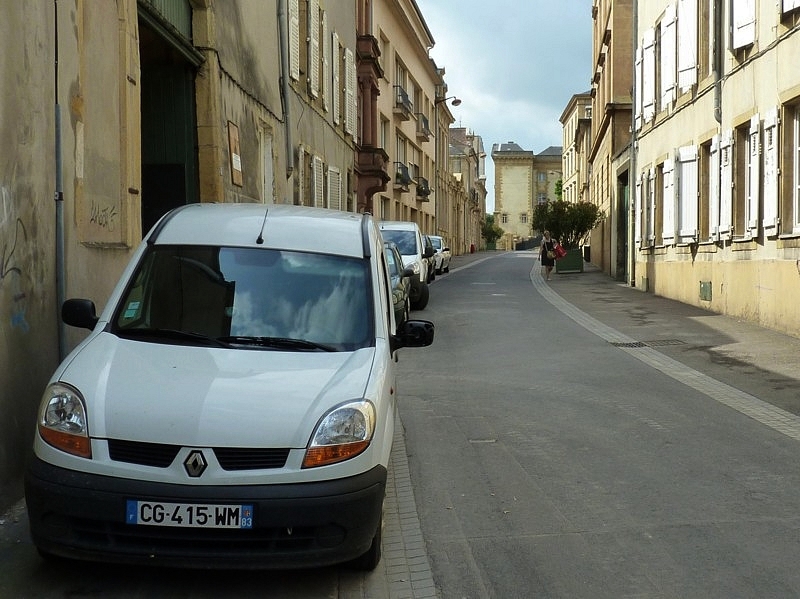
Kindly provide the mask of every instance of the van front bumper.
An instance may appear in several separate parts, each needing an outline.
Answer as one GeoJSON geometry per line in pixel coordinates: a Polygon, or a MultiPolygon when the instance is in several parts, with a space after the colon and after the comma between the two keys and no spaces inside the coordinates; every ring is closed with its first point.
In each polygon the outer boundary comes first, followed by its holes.
{"type": "Polygon", "coordinates": [[[344,479],[298,484],[232,486],[189,486],[106,477],[67,470],[33,458],[26,472],[25,489],[32,540],[41,553],[70,558],[107,562],[134,563],[180,567],[243,569],[267,569],[322,566],[349,561],[368,551],[381,521],[387,473],[385,467],[377,466],[360,475],[344,479]],[[130,500],[167,504],[252,505],[253,528],[191,528],[126,524],[127,505],[130,500]]]}

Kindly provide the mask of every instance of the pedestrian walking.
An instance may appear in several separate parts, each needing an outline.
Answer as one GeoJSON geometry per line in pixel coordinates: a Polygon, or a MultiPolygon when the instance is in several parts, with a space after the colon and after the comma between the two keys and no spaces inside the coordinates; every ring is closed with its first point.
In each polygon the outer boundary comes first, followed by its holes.
{"type": "Polygon", "coordinates": [[[543,276],[546,276],[546,280],[551,280],[551,273],[555,264],[555,251],[556,241],[552,239],[549,230],[544,230],[540,250],[540,258],[543,269],[543,276]]]}

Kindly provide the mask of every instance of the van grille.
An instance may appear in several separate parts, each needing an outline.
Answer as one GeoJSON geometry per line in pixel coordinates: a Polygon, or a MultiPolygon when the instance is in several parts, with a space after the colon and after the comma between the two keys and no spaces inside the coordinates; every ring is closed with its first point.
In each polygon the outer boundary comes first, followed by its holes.
{"type": "MultiPolygon", "coordinates": [[[[182,447],[178,445],[160,444],[108,439],[109,456],[111,460],[154,467],[165,468],[172,464],[182,447]]],[[[227,471],[250,470],[283,468],[291,450],[284,448],[213,448],[214,453],[222,468],[227,471]]]]}

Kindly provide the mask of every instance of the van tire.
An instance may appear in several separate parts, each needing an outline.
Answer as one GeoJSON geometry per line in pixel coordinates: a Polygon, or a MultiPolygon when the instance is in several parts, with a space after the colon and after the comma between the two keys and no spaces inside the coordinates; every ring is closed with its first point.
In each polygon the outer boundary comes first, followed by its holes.
{"type": "Polygon", "coordinates": [[[420,285],[418,297],[416,297],[411,306],[413,310],[423,310],[427,306],[429,299],[429,289],[428,284],[424,283],[420,285]]]}

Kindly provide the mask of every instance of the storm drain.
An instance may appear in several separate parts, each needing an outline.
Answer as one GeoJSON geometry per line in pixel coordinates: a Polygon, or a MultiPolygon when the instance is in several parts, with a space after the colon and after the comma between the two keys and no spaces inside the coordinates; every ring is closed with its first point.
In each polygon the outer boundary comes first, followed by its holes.
{"type": "Polygon", "coordinates": [[[626,342],[611,342],[611,344],[617,347],[628,348],[657,347],[681,345],[685,344],[683,341],[675,339],[667,339],[663,340],[642,341],[626,342]]]}

